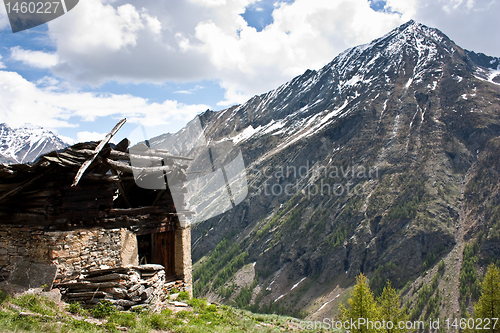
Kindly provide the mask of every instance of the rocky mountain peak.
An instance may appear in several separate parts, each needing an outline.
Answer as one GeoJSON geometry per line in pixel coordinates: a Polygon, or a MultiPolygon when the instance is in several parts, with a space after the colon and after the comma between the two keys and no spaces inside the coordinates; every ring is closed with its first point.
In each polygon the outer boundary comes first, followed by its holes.
{"type": "Polygon", "coordinates": [[[338,55],[328,64],[318,70],[309,70],[267,93],[254,97],[245,103],[219,112],[211,112],[206,114],[212,121],[206,132],[213,141],[222,140],[228,137],[237,143],[254,139],[268,134],[290,138],[290,142],[296,142],[295,138],[303,138],[323,129],[354,111],[361,101],[380,98],[398,87],[429,87],[432,91],[443,76],[445,64],[453,63],[468,68],[471,76],[474,65],[473,60],[468,64],[464,62],[465,53],[445,35],[437,29],[427,27],[412,20],[394,29],[386,35],[371,42],[348,49],[338,55]]]}
{"type": "MultiPolygon", "coordinates": [[[[367,274],[374,289],[380,291],[384,281],[389,280],[398,288],[413,282],[443,259],[455,280],[445,288],[457,290],[461,264],[453,254],[462,253],[464,235],[473,239],[481,230],[496,237],[482,240],[483,257],[497,257],[500,225],[498,217],[498,158],[500,130],[499,106],[500,86],[499,59],[464,50],[439,31],[411,20],[374,41],[345,50],[320,70],[309,70],[267,93],[254,97],[245,103],[217,112],[208,112],[203,115],[207,135],[214,144],[230,139],[243,153],[251,193],[244,202],[219,217],[202,222],[193,228],[193,258],[202,258],[224,238],[249,252],[245,264],[251,263],[258,274],[258,288],[265,291],[261,304],[275,304],[290,309],[311,311],[313,317],[332,313],[336,300],[359,272],[367,274]],[[340,171],[355,170],[379,170],[371,176],[340,171]],[[361,189],[358,193],[348,192],[348,187],[361,189]]],[[[206,283],[197,281],[194,288],[198,293],[221,300],[206,283]]],[[[454,298],[448,310],[452,313],[458,312],[459,298],[454,298]]]]}
{"type": "Polygon", "coordinates": [[[30,124],[25,124],[18,128],[12,128],[3,122],[0,126],[0,162],[9,164],[16,163],[26,163],[33,162],[36,158],[42,154],[61,149],[69,146],[61,138],[52,132],[39,126],[30,124]]]}

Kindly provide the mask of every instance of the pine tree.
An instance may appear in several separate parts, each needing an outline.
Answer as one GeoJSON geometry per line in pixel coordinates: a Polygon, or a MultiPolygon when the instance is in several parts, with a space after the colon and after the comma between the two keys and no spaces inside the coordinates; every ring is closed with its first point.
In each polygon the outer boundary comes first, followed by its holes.
{"type": "Polygon", "coordinates": [[[491,330],[477,330],[477,332],[500,332],[500,272],[495,264],[491,264],[488,268],[483,281],[481,284],[481,295],[474,307],[474,318],[483,318],[483,326],[488,321],[487,317],[491,322],[489,326],[491,330]],[[498,322],[497,322],[492,318],[497,318],[498,322]],[[496,322],[496,325],[493,329],[493,327],[496,322]]]}
{"type": "Polygon", "coordinates": [[[382,294],[377,299],[379,306],[379,316],[381,321],[385,321],[387,323],[391,321],[392,325],[386,323],[386,329],[382,332],[393,333],[407,332],[407,329],[400,329],[398,323],[401,322],[405,322],[408,320],[408,316],[405,310],[400,308],[400,299],[398,294],[394,288],[393,289],[389,280],[383,290],[382,294]]]}
{"type": "Polygon", "coordinates": [[[345,308],[341,303],[340,307],[342,314],[342,321],[351,323],[352,322],[359,324],[361,318],[361,323],[365,321],[366,325],[356,325],[348,329],[353,333],[365,333],[378,332],[373,326],[373,323],[378,320],[379,317],[376,303],[373,294],[369,288],[368,279],[361,273],[356,279],[357,282],[352,291],[351,296],[348,301],[349,308],[345,308]],[[368,325],[371,321],[372,325],[368,325]]]}

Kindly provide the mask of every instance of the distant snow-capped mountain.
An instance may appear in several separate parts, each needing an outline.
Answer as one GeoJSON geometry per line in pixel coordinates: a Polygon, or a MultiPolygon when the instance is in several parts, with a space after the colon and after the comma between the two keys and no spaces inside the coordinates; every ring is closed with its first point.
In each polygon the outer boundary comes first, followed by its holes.
{"type": "Polygon", "coordinates": [[[46,153],[64,148],[68,146],[59,136],[48,130],[38,126],[26,124],[18,128],[12,128],[3,122],[0,126],[0,163],[12,164],[19,163],[29,163],[34,161],[39,156],[46,153]]]}

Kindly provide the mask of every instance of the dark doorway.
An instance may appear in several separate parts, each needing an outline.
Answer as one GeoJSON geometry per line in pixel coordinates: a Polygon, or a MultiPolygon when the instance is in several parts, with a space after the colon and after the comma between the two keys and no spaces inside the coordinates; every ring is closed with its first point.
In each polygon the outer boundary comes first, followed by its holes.
{"type": "Polygon", "coordinates": [[[144,264],[148,264],[152,263],[151,259],[152,249],[152,241],[151,234],[148,234],[144,235],[137,235],[138,249],[139,263],[140,265],[144,264]]]}
{"type": "Polygon", "coordinates": [[[176,274],[175,273],[175,231],[168,231],[166,232],[149,234],[137,236],[138,246],[139,264],[159,264],[165,267],[165,273],[167,278],[174,278],[176,274]]]}
{"type": "Polygon", "coordinates": [[[162,264],[165,268],[165,273],[167,278],[171,277],[175,277],[175,231],[168,231],[161,233],[155,233],[151,235],[152,239],[152,254],[151,258],[153,263],[162,264]]]}

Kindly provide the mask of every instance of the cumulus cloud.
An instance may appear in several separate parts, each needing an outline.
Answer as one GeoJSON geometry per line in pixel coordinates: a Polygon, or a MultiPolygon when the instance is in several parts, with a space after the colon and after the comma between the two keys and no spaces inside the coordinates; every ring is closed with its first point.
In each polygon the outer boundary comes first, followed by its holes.
{"type": "Polygon", "coordinates": [[[166,80],[186,81],[202,79],[210,72],[211,64],[204,55],[195,50],[185,53],[179,45],[183,35],[176,32],[189,30],[186,26],[190,22],[184,18],[190,16],[188,5],[184,2],[180,2],[182,9],[176,10],[178,3],[162,2],[150,4],[148,8],[141,8],[145,1],[137,1],[134,5],[117,1],[110,3],[104,3],[99,0],[81,1],[71,12],[49,23],[49,34],[56,44],[60,62],[53,70],[57,74],[69,80],[98,85],[108,80],[135,82],[162,82],[166,80]],[[179,17],[178,11],[185,13],[179,17]]]}
{"type": "Polygon", "coordinates": [[[277,1],[273,14],[273,22],[260,32],[249,26],[242,16],[248,6],[258,6],[260,1],[252,0],[190,0],[175,2],[156,2],[136,1],[132,5],[119,0],[107,3],[96,0],[89,0],[81,3],[66,15],[49,23],[49,33],[56,43],[60,61],[54,68],[55,73],[66,78],[93,84],[99,84],[109,80],[161,82],[166,81],[194,81],[204,79],[218,79],[227,91],[225,98],[220,105],[243,102],[245,98],[271,89],[310,68],[318,68],[330,61],[336,54],[353,45],[370,41],[409,19],[406,15],[401,16],[395,13],[381,13],[373,11],[366,0],[297,0],[293,3],[277,1]]]}
{"type": "Polygon", "coordinates": [[[179,94],[193,94],[198,90],[203,89],[204,87],[200,85],[194,85],[196,86],[188,90],[182,90],[174,91],[174,93],[179,94]]]}
{"type": "Polygon", "coordinates": [[[9,20],[4,6],[0,6],[0,30],[6,29],[6,28],[10,26],[9,24],[9,20]]]}
{"type": "Polygon", "coordinates": [[[438,28],[446,34],[460,46],[466,49],[484,53],[493,56],[500,56],[500,44],[492,41],[491,37],[495,32],[500,30],[500,23],[498,19],[498,14],[500,11],[500,1],[496,0],[490,1],[458,0],[446,0],[432,1],[430,0],[418,2],[411,0],[414,4],[415,10],[414,19],[432,27],[438,28]]]}
{"type": "Polygon", "coordinates": [[[0,69],[6,68],[6,67],[2,61],[1,62],[2,57],[0,54],[0,69]]]}
{"type": "Polygon", "coordinates": [[[146,99],[129,95],[105,94],[98,94],[86,92],[59,91],[50,85],[57,82],[46,80],[40,81],[40,87],[28,81],[15,72],[0,71],[0,119],[13,127],[22,126],[29,118],[29,122],[46,128],[77,127],[79,121],[93,121],[99,118],[108,116],[127,117],[130,122],[147,125],[158,125],[167,124],[171,121],[178,120],[188,121],[197,114],[207,109],[207,105],[200,104],[188,105],[169,100],[159,103],[151,103],[146,99]]]}
{"type": "Polygon", "coordinates": [[[85,131],[83,131],[77,133],[77,141],[79,142],[98,141],[102,140],[107,134],[108,133],[101,133],[85,131]]]}
{"type": "Polygon", "coordinates": [[[337,1],[323,0],[297,0],[291,4],[283,3],[273,11],[274,22],[260,32],[235,17],[234,21],[235,27],[227,29],[213,21],[202,22],[197,25],[195,37],[203,42],[199,48],[210,57],[211,61],[217,68],[222,79],[222,86],[227,89],[226,100],[223,105],[236,101],[241,102],[251,95],[264,92],[275,87],[310,68],[317,69],[329,62],[339,53],[350,46],[367,42],[380,36],[409,19],[410,18],[393,13],[382,13],[373,11],[366,0],[341,0],[337,1]]]}
{"type": "Polygon", "coordinates": [[[218,106],[244,102],[251,95],[262,93],[274,88],[308,69],[317,69],[329,62],[339,53],[349,47],[371,41],[412,18],[417,21],[440,29],[463,47],[492,55],[500,55],[500,44],[491,42],[487,36],[498,29],[500,24],[495,16],[500,10],[500,1],[481,2],[470,0],[387,0],[384,12],[374,12],[367,0],[312,0],[276,1],[273,13],[273,22],[260,31],[248,25],[242,16],[247,8],[259,8],[259,0],[233,0],[135,1],[131,4],[123,0],[87,0],[81,2],[69,13],[49,23],[49,33],[57,48],[58,63],[51,68],[54,73],[68,80],[98,85],[110,80],[125,82],[148,82],[218,80],[226,91],[225,98],[218,106]]]}
{"type": "Polygon", "coordinates": [[[38,51],[25,50],[18,46],[10,48],[11,54],[11,59],[13,60],[20,61],[29,66],[39,68],[51,68],[55,66],[58,62],[58,57],[56,53],[50,53],[38,51]]]}

